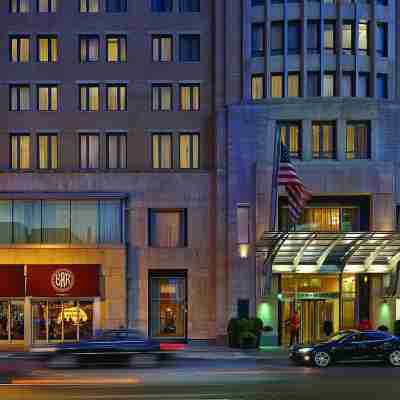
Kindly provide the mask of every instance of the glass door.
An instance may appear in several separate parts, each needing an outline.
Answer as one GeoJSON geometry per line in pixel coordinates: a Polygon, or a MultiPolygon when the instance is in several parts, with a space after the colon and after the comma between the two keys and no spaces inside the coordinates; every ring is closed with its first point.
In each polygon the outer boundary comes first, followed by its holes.
{"type": "Polygon", "coordinates": [[[10,301],[0,301],[0,340],[13,341],[20,341],[24,340],[24,302],[17,300],[10,301]]]}

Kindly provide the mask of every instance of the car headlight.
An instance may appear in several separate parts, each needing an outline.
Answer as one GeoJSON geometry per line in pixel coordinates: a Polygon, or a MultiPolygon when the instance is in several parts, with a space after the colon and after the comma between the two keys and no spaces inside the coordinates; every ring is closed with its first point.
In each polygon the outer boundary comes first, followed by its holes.
{"type": "Polygon", "coordinates": [[[307,348],[302,348],[298,350],[300,353],[307,353],[312,351],[314,349],[310,347],[307,348]]]}
{"type": "Polygon", "coordinates": [[[30,349],[30,352],[42,353],[47,352],[55,352],[57,349],[54,347],[35,347],[30,349]]]}

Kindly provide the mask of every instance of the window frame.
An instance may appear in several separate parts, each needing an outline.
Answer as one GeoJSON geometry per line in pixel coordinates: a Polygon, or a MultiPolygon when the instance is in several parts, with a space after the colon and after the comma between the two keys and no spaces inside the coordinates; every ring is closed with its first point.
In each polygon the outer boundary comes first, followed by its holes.
{"type": "Polygon", "coordinates": [[[376,45],[376,51],[377,55],[381,58],[387,58],[388,56],[388,43],[389,39],[388,32],[388,24],[385,22],[378,22],[377,24],[376,33],[377,43],[379,43],[383,44],[383,49],[380,48],[380,46],[376,45]],[[383,38],[380,38],[379,32],[382,30],[383,36],[383,38]],[[381,41],[378,39],[382,39],[381,41]]]}
{"type": "Polygon", "coordinates": [[[347,120],[346,123],[346,137],[345,148],[346,160],[371,160],[371,136],[372,138],[371,130],[371,126],[370,121],[361,121],[347,120]],[[358,149],[356,149],[356,137],[359,136],[359,129],[364,125],[366,128],[367,151],[363,153],[358,149]],[[348,128],[352,126],[354,127],[355,144],[354,146],[356,151],[352,152],[348,151],[348,128]],[[354,157],[349,157],[349,154],[354,154],[354,157]]]}
{"type": "Polygon", "coordinates": [[[201,107],[201,87],[200,83],[180,83],[179,86],[179,107],[180,111],[185,112],[195,112],[200,111],[201,107]],[[184,88],[189,88],[190,98],[190,108],[185,110],[182,106],[182,89],[184,88]],[[198,90],[198,97],[197,101],[198,105],[198,108],[195,108],[194,103],[195,105],[195,101],[194,90],[196,87],[198,90]]]}
{"type": "Polygon", "coordinates": [[[184,170],[196,170],[200,169],[200,156],[201,152],[200,143],[200,134],[197,132],[180,132],[179,135],[179,169],[184,170]],[[181,138],[184,136],[189,136],[189,151],[190,153],[189,158],[189,162],[190,166],[186,168],[182,167],[181,148],[181,138]],[[193,139],[195,137],[197,137],[198,149],[197,160],[198,158],[198,167],[194,166],[194,162],[193,139]]]}
{"type": "Polygon", "coordinates": [[[101,143],[100,138],[101,140],[100,134],[95,132],[93,133],[86,133],[80,132],[78,136],[79,138],[79,168],[80,170],[91,171],[99,170],[100,168],[101,143]],[[97,137],[98,141],[97,167],[91,167],[89,166],[90,154],[90,142],[89,138],[92,137],[97,137]],[[86,154],[86,167],[82,166],[82,158],[83,150],[86,154]],[[86,148],[82,150],[82,143],[81,139],[82,137],[86,137],[86,148]]]}
{"type": "Polygon", "coordinates": [[[154,112],[168,112],[173,111],[174,107],[173,106],[173,87],[172,83],[159,83],[153,82],[151,85],[151,111],[154,112]],[[168,109],[163,109],[162,106],[162,93],[161,88],[169,88],[170,96],[170,108],[168,109]],[[156,110],[154,107],[154,89],[158,89],[157,92],[158,104],[159,106],[156,110]]]}
{"type": "Polygon", "coordinates": [[[31,2],[30,0],[26,0],[26,4],[28,5],[28,10],[25,12],[21,12],[21,1],[23,1],[24,0],[9,0],[9,13],[14,15],[23,14],[29,14],[31,11],[31,2]],[[13,2],[15,1],[15,7],[16,11],[14,13],[13,10],[13,2]]]}
{"type": "Polygon", "coordinates": [[[321,25],[319,20],[316,20],[312,19],[307,22],[307,53],[312,54],[320,54],[321,50],[321,25]],[[317,35],[317,47],[311,47],[309,38],[310,28],[311,25],[316,27],[317,31],[316,33],[317,35]]]}
{"type": "Polygon", "coordinates": [[[37,111],[42,112],[56,112],[60,111],[60,95],[59,86],[61,85],[55,84],[48,84],[42,83],[44,84],[37,84],[37,89],[36,87],[37,93],[36,99],[37,103],[37,111]],[[48,109],[44,110],[40,109],[40,100],[39,102],[40,96],[40,89],[41,89],[46,87],[47,91],[48,105],[48,109]],[[52,110],[52,88],[56,88],[57,90],[57,109],[52,110]]]}
{"type": "Polygon", "coordinates": [[[173,133],[171,132],[152,132],[151,135],[151,153],[152,169],[155,170],[170,170],[174,169],[174,161],[173,157],[174,153],[173,144],[173,133]],[[155,168],[154,149],[154,139],[156,135],[160,138],[164,136],[168,136],[170,139],[170,159],[171,163],[170,167],[162,167],[162,140],[159,140],[157,151],[158,155],[159,162],[159,166],[155,168]]]}
{"type": "Polygon", "coordinates": [[[79,44],[78,53],[79,63],[82,64],[87,64],[98,63],[100,60],[100,38],[98,34],[84,34],[79,36],[78,40],[79,44]],[[90,50],[89,52],[90,46],[90,40],[96,40],[97,42],[97,53],[98,55],[97,60],[90,60],[89,58],[90,50]],[[85,58],[83,61],[82,56],[82,46],[84,42],[85,50],[85,58]]]}
{"type": "Polygon", "coordinates": [[[78,85],[79,97],[79,102],[78,106],[80,112],[97,112],[101,111],[101,89],[99,84],[92,83],[84,84],[86,83],[82,83],[78,85]],[[90,89],[92,89],[93,88],[97,88],[98,90],[98,109],[94,110],[90,109],[90,89]],[[83,88],[85,91],[86,103],[83,108],[82,98],[82,94],[81,92],[83,88]]]}
{"type": "Polygon", "coordinates": [[[370,53],[371,42],[370,37],[370,25],[369,21],[360,20],[358,23],[358,39],[359,37],[357,49],[359,55],[369,55],[370,53]],[[367,47],[365,48],[361,48],[360,37],[361,26],[365,26],[366,28],[366,38],[367,44],[366,42],[367,47]]]}
{"type": "Polygon", "coordinates": [[[251,100],[254,101],[258,101],[264,99],[265,99],[266,95],[265,81],[265,77],[264,74],[252,74],[251,79],[251,100]],[[262,97],[258,98],[255,98],[254,88],[253,81],[257,79],[261,79],[262,83],[262,97]]]}
{"type": "Polygon", "coordinates": [[[333,20],[327,19],[329,20],[324,20],[324,31],[323,42],[324,52],[328,54],[335,54],[336,52],[336,41],[337,43],[336,35],[336,31],[337,25],[335,20],[333,20]],[[328,43],[326,41],[326,37],[325,35],[327,31],[326,28],[327,25],[332,25],[333,27],[333,41],[332,46],[327,46],[328,43]]]}
{"type": "Polygon", "coordinates": [[[31,111],[32,109],[31,92],[31,88],[29,84],[10,84],[9,87],[9,111],[14,112],[22,112],[31,111]],[[22,88],[26,88],[28,89],[29,99],[29,107],[26,109],[22,109],[21,106],[21,90],[22,88]],[[15,109],[12,108],[12,93],[13,89],[17,89],[17,108],[15,109]]]}
{"type": "Polygon", "coordinates": [[[106,13],[117,14],[126,13],[128,8],[127,0],[117,0],[120,1],[122,3],[123,7],[121,7],[119,11],[113,10],[111,8],[111,2],[114,0],[105,0],[105,11],[106,13]]]}
{"type": "Polygon", "coordinates": [[[49,14],[58,12],[57,11],[58,5],[57,3],[59,2],[56,0],[46,0],[47,2],[47,10],[45,11],[41,11],[40,8],[40,1],[42,0],[37,0],[37,13],[42,14],[44,14],[49,13],[49,14]]]}
{"type": "Polygon", "coordinates": [[[105,39],[106,47],[106,62],[110,64],[124,64],[128,62],[128,46],[127,35],[125,34],[107,34],[105,39]],[[110,60],[109,44],[109,40],[111,40],[112,39],[117,39],[118,55],[117,59],[116,61],[110,60]],[[125,58],[123,60],[122,56],[123,54],[122,50],[123,46],[122,45],[122,41],[126,42],[125,43],[125,55],[124,53],[125,58]]]}
{"type": "Polygon", "coordinates": [[[251,28],[251,49],[252,57],[255,58],[260,57],[264,57],[265,55],[265,38],[266,40],[265,31],[265,25],[264,23],[256,22],[257,23],[252,23],[251,28]],[[258,34],[262,35],[261,36],[261,48],[256,48],[258,47],[254,45],[259,42],[256,39],[258,38],[258,34]]]}
{"type": "Polygon", "coordinates": [[[107,112],[124,112],[128,111],[128,84],[126,83],[107,83],[106,86],[106,106],[105,108],[107,112]],[[117,90],[117,109],[114,110],[109,108],[109,98],[110,92],[109,92],[111,88],[116,88],[117,90]],[[122,97],[121,94],[121,89],[125,87],[125,91],[124,100],[125,106],[124,110],[121,106],[122,102],[121,101],[122,97]]]}
{"type": "Polygon", "coordinates": [[[13,64],[26,64],[31,62],[31,35],[23,34],[21,35],[15,34],[11,35],[9,35],[9,62],[13,64]],[[28,60],[26,61],[21,61],[21,40],[23,39],[27,39],[28,41],[28,60]],[[16,61],[13,61],[12,54],[12,44],[13,40],[16,40],[16,49],[17,47],[16,61]]]}
{"type": "Polygon", "coordinates": [[[31,168],[31,136],[29,132],[26,132],[22,133],[10,133],[9,136],[9,150],[10,170],[17,171],[30,170],[31,168]],[[21,168],[21,137],[28,137],[29,139],[29,166],[25,168],[21,168]],[[16,154],[17,158],[16,162],[17,166],[16,168],[13,168],[13,148],[12,150],[13,142],[12,144],[14,136],[17,140],[17,150],[16,154]]]}
{"type": "Polygon", "coordinates": [[[59,139],[58,141],[59,135],[56,133],[47,133],[39,132],[37,135],[37,169],[42,170],[55,170],[59,168],[59,139]],[[47,153],[48,157],[47,164],[48,164],[46,168],[41,168],[40,165],[40,140],[39,142],[40,137],[46,137],[48,138],[47,149],[47,153]],[[56,167],[52,167],[53,162],[52,155],[53,155],[52,150],[52,141],[54,137],[56,138],[57,142],[57,152],[56,167]],[[50,140],[48,139],[51,138],[50,140]]]}
{"type": "Polygon", "coordinates": [[[127,142],[128,136],[126,132],[114,132],[110,131],[106,133],[106,168],[109,170],[126,170],[127,168],[127,142]],[[118,166],[114,168],[110,166],[110,143],[109,138],[112,137],[117,137],[117,145],[118,149],[117,154],[117,164],[118,166]],[[125,146],[123,150],[125,159],[125,165],[122,165],[121,154],[121,138],[124,137],[125,141],[125,146]]]}
{"type": "Polygon", "coordinates": [[[97,11],[90,11],[90,1],[92,0],[78,0],[78,9],[80,14],[96,14],[100,13],[100,0],[95,0],[97,3],[97,11]],[[82,11],[82,1],[83,1],[85,5],[86,11],[82,11]]]}
{"type": "Polygon", "coordinates": [[[54,64],[59,62],[59,43],[58,36],[54,34],[39,34],[41,35],[37,35],[36,44],[37,48],[37,52],[36,57],[38,63],[43,64],[54,64]],[[47,61],[44,61],[40,60],[40,52],[41,54],[40,41],[42,40],[46,40],[47,42],[47,61]],[[54,55],[53,52],[52,40],[56,39],[57,54],[56,52],[55,56],[55,60],[53,60],[54,55]]]}
{"type": "Polygon", "coordinates": [[[313,160],[336,160],[337,158],[336,142],[337,134],[337,129],[335,121],[312,121],[311,131],[312,137],[312,156],[313,160]],[[327,153],[323,151],[324,143],[323,130],[324,126],[328,126],[332,128],[332,151],[327,153]],[[314,127],[318,127],[319,133],[318,131],[319,141],[319,148],[318,153],[315,152],[313,144],[314,138],[314,127]],[[326,154],[331,154],[331,156],[326,156],[326,154]],[[318,157],[315,155],[318,154],[318,157]]]}
{"type": "Polygon", "coordinates": [[[284,73],[280,72],[272,73],[271,74],[271,79],[270,83],[271,87],[271,98],[274,99],[280,99],[285,97],[285,78],[284,73]],[[281,96],[274,96],[273,91],[273,79],[278,77],[281,78],[282,82],[281,83],[281,96]]]}
{"type": "Polygon", "coordinates": [[[274,21],[272,22],[271,23],[270,33],[271,39],[271,47],[270,45],[271,56],[280,55],[284,55],[285,39],[284,25],[283,21],[274,21]],[[280,47],[274,47],[274,38],[273,33],[274,27],[279,27],[280,29],[281,38],[282,46],[280,47]]]}
{"type": "Polygon", "coordinates": [[[303,143],[302,136],[302,126],[301,121],[295,120],[297,121],[287,120],[280,120],[276,122],[276,129],[278,129],[278,137],[281,142],[281,132],[282,128],[285,128],[285,143],[284,143],[288,150],[291,159],[298,160],[302,160],[302,147],[303,143]],[[298,149],[297,153],[292,152],[290,148],[290,127],[298,127],[297,143],[298,141],[298,149]]]}
{"type": "Polygon", "coordinates": [[[355,53],[355,30],[354,28],[355,24],[353,20],[344,20],[342,25],[342,50],[343,54],[348,55],[354,55],[355,53]],[[350,48],[346,47],[344,47],[345,40],[344,39],[344,35],[345,31],[343,28],[345,25],[351,27],[350,36],[351,42],[351,46],[350,48]]]}
{"type": "Polygon", "coordinates": [[[299,71],[289,71],[287,77],[288,83],[287,88],[288,90],[287,97],[297,98],[302,96],[301,89],[302,91],[301,82],[301,75],[299,71]],[[291,95],[289,90],[290,88],[289,82],[291,77],[295,77],[296,75],[298,82],[297,80],[298,85],[297,90],[298,90],[298,94],[296,95],[291,95]]]}
{"type": "MultiPolygon", "coordinates": [[[[196,33],[192,34],[179,34],[179,59],[180,63],[200,63],[201,61],[201,35],[199,34],[196,33]],[[190,38],[192,44],[195,39],[198,43],[198,59],[194,59],[193,57],[190,57],[190,59],[185,59],[183,56],[183,41],[188,39],[190,38]]],[[[192,50],[191,55],[193,55],[193,51],[192,50]]],[[[190,47],[193,49],[193,46],[190,47]]]]}
{"type": "Polygon", "coordinates": [[[302,35],[301,22],[298,20],[289,20],[287,30],[288,30],[287,49],[287,54],[290,55],[297,55],[301,54],[302,48],[302,35]],[[290,46],[291,40],[291,33],[293,33],[289,30],[292,28],[292,30],[295,26],[297,35],[295,37],[296,42],[297,40],[296,47],[292,47],[290,46]]]}

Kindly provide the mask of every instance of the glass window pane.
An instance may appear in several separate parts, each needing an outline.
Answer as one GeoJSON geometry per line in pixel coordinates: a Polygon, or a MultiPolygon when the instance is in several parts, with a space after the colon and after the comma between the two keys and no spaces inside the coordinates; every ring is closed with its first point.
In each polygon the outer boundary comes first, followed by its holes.
{"type": "Polygon", "coordinates": [[[20,137],[19,135],[20,143],[20,163],[19,168],[24,169],[28,169],[30,166],[30,136],[26,135],[21,135],[20,137]]]}
{"type": "Polygon", "coordinates": [[[159,135],[153,135],[152,138],[152,152],[153,168],[160,168],[159,149],[160,143],[160,139],[159,135]]]}
{"type": "Polygon", "coordinates": [[[98,224],[97,215],[98,212],[97,207],[97,201],[71,201],[71,243],[91,244],[95,244],[97,241],[97,228],[98,224]]]}
{"type": "Polygon", "coordinates": [[[57,111],[58,109],[58,88],[56,87],[51,87],[51,111],[57,111]]]}
{"type": "Polygon", "coordinates": [[[271,76],[271,96],[275,98],[279,98],[283,97],[283,75],[281,74],[275,74],[271,76]]]}
{"type": "Polygon", "coordinates": [[[186,111],[187,111],[191,109],[191,94],[190,87],[188,86],[181,86],[181,110],[186,111]]]}
{"type": "Polygon", "coordinates": [[[90,134],[88,143],[89,147],[89,151],[88,168],[98,168],[99,166],[99,137],[96,135],[91,135],[90,134]]]}
{"type": "Polygon", "coordinates": [[[25,63],[29,62],[29,38],[21,38],[20,41],[20,57],[19,61],[23,63],[25,63]]]}
{"type": "Polygon", "coordinates": [[[180,168],[190,168],[190,136],[188,135],[181,135],[180,138],[180,168]]]}
{"type": "Polygon", "coordinates": [[[24,301],[10,301],[10,336],[11,340],[24,340],[24,301]]]}
{"type": "Polygon", "coordinates": [[[49,107],[48,88],[46,87],[39,87],[38,91],[39,103],[39,110],[42,111],[47,111],[49,107]]]}
{"type": "Polygon", "coordinates": [[[20,90],[20,110],[25,111],[30,109],[30,87],[21,87],[20,90]]]}
{"type": "Polygon", "coordinates": [[[9,340],[9,302],[7,301],[0,301],[0,340],[9,340]]]}
{"type": "Polygon", "coordinates": [[[169,87],[161,87],[161,110],[171,110],[172,108],[172,92],[171,87],[167,86],[169,87]]]}
{"type": "Polygon", "coordinates": [[[291,97],[299,97],[300,95],[300,83],[299,74],[297,73],[295,74],[288,74],[288,96],[291,97]]]}
{"type": "Polygon", "coordinates": [[[333,74],[325,74],[324,77],[324,96],[328,97],[333,96],[334,96],[334,87],[335,89],[334,78],[335,78],[333,74]]]}
{"type": "Polygon", "coordinates": [[[100,243],[121,243],[122,235],[121,229],[122,225],[121,220],[121,203],[118,199],[114,201],[100,201],[100,222],[99,227],[100,231],[99,237],[100,243]]]}
{"type": "Polygon", "coordinates": [[[82,340],[90,339],[94,335],[93,329],[93,325],[94,321],[93,316],[93,302],[87,301],[79,301],[79,339],[82,340]]]}
{"type": "Polygon", "coordinates": [[[14,243],[41,243],[41,201],[23,201],[15,200],[14,203],[13,220],[14,218],[13,225],[14,243]]]}
{"type": "Polygon", "coordinates": [[[171,151],[172,150],[171,143],[171,136],[169,135],[162,135],[161,138],[161,168],[172,168],[171,151]]]}
{"type": "Polygon", "coordinates": [[[111,168],[118,168],[118,136],[116,135],[109,135],[108,138],[108,167],[111,168]]]}
{"type": "Polygon", "coordinates": [[[11,109],[12,111],[16,111],[19,109],[18,96],[18,88],[16,87],[12,87],[11,90],[11,109]]]}
{"type": "Polygon", "coordinates": [[[52,135],[51,138],[51,163],[50,167],[53,169],[57,169],[58,167],[58,136],[54,135],[52,135]]]}
{"type": "Polygon", "coordinates": [[[39,61],[42,62],[47,62],[49,61],[48,57],[49,53],[49,46],[48,48],[49,40],[46,38],[40,38],[39,41],[39,61]]]}
{"type": "Polygon", "coordinates": [[[151,247],[164,247],[168,248],[183,247],[183,232],[181,232],[183,214],[179,211],[153,211],[151,213],[151,225],[150,229],[151,233],[151,247]]]}
{"type": "Polygon", "coordinates": [[[62,310],[63,310],[61,301],[48,301],[48,338],[49,342],[61,342],[62,338],[62,326],[63,328],[62,310]]]}
{"type": "Polygon", "coordinates": [[[110,62],[118,62],[119,57],[118,52],[118,39],[116,38],[108,38],[107,41],[107,61],[110,62]]]}
{"type": "Polygon", "coordinates": [[[42,241],[45,243],[70,243],[70,202],[66,201],[57,201],[47,200],[42,202],[42,214],[43,222],[42,241]]]}
{"type": "Polygon", "coordinates": [[[12,242],[12,200],[0,200],[0,243],[4,244],[8,244],[12,242]]]}
{"type": "Polygon", "coordinates": [[[63,326],[63,337],[64,341],[77,341],[78,337],[78,329],[80,318],[79,310],[77,301],[63,301],[63,309],[61,318],[63,326]]]}

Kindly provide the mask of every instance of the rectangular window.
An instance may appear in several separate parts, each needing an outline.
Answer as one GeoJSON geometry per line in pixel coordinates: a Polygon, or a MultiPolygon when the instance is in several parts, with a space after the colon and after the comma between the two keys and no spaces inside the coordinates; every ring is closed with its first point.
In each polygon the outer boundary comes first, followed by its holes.
{"type": "Polygon", "coordinates": [[[345,72],[343,73],[342,86],[342,95],[348,97],[354,97],[355,95],[355,90],[354,73],[352,72],[345,72]]]}
{"type": "Polygon", "coordinates": [[[10,85],[10,111],[30,111],[30,85],[10,85]]]}
{"type": "Polygon", "coordinates": [[[370,87],[369,82],[369,73],[359,73],[358,97],[368,97],[370,96],[370,92],[369,87],[370,87]]]}
{"type": "Polygon", "coordinates": [[[200,62],[200,35],[180,35],[179,39],[180,41],[180,62],[200,62]]]}
{"type": "Polygon", "coordinates": [[[237,240],[238,244],[250,244],[250,207],[247,205],[239,205],[237,208],[237,225],[238,223],[237,230],[237,240]]]}
{"type": "Polygon", "coordinates": [[[172,111],[172,84],[152,84],[152,111],[172,111]]]}
{"type": "Polygon", "coordinates": [[[57,37],[53,35],[49,36],[38,36],[37,40],[38,52],[38,61],[42,63],[54,63],[58,61],[58,41],[57,37]]]}
{"type": "Polygon", "coordinates": [[[80,134],[80,169],[95,169],[99,168],[99,161],[100,151],[99,136],[96,134],[80,134]]]}
{"type": "Polygon", "coordinates": [[[313,158],[316,159],[334,159],[336,156],[335,150],[336,132],[336,126],[334,122],[313,122],[312,124],[313,158]]]}
{"type": "Polygon", "coordinates": [[[320,74],[317,72],[309,72],[307,76],[307,95],[310,97],[315,97],[320,96],[320,74]]]}
{"type": "Polygon", "coordinates": [[[258,6],[262,6],[265,5],[265,0],[251,0],[251,3],[252,7],[258,6]]]}
{"type": "Polygon", "coordinates": [[[346,54],[350,54],[348,55],[354,54],[354,26],[353,22],[349,21],[345,21],[343,24],[342,29],[342,41],[343,53],[346,54]]]}
{"type": "Polygon", "coordinates": [[[168,210],[164,209],[160,210],[156,209],[149,209],[149,247],[171,248],[187,247],[187,210],[168,210]]]}
{"type": "Polygon", "coordinates": [[[358,45],[359,53],[362,54],[367,55],[369,51],[369,26],[368,22],[364,21],[363,22],[359,22],[359,47],[358,45]]]}
{"type": "Polygon", "coordinates": [[[151,8],[152,12],[172,12],[173,6],[173,0],[151,0],[151,8]]]}
{"type": "Polygon", "coordinates": [[[107,47],[107,63],[123,63],[127,62],[127,40],[126,36],[122,35],[113,36],[109,35],[106,39],[107,47]]]}
{"type": "Polygon", "coordinates": [[[300,95],[300,74],[298,73],[289,73],[288,76],[288,96],[291,97],[299,97],[300,95]]]}
{"type": "Polygon", "coordinates": [[[370,159],[370,127],[368,122],[348,122],[346,130],[346,151],[347,159],[370,159]]]}
{"type": "Polygon", "coordinates": [[[378,56],[381,57],[387,57],[388,55],[388,34],[387,23],[378,23],[377,25],[377,29],[376,33],[377,37],[376,44],[376,51],[378,56]]]}
{"type": "Polygon", "coordinates": [[[97,242],[98,230],[98,202],[94,200],[90,201],[86,200],[84,201],[75,201],[71,202],[71,243],[85,244],[94,244],[97,242]]]}
{"type": "Polygon", "coordinates": [[[180,84],[180,107],[181,111],[199,111],[200,107],[200,84],[180,84]]]}
{"type": "Polygon", "coordinates": [[[195,133],[181,133],[180,136],[180,146],[179,148],[180,166],[181,169],[195,169],[199,168],[199,134],[195,133]]]}
{"type": "Polygon", "coordinates": [[[126,12],[127,10],[127,0],[106,0],[106,12],[111,13],[117,13],[126,12]]]}
{"type": "Polygon", "coordinates": [[[30,134],[10,134],[10,150],[11,168],[15,170],[26,169],[30,168],[30,134]]]}
{"type": "Polygon", "coordinates": [[[263,57],[264,55],[265,37],[265,25],[262,23],[253,23],[252,26],[252,57],[263,57]]]}
{"type": "Polygon", "coordinates": [[[98,13],[100,8],[99,5],[99,0],[79,0],[79,9],[81,13],[98,13]]]}
{"type": "Polygon", "coordinates": [[[127,137],[125,133],[107,133],[107,169],[125,169],[127,166],[127,137]]]}
{"type": "Polygon", "coordinates": [[[41,13],[53,13],[57,12],[57,6],[58,0],[38,0],[38,12],[41,13]]]}
{"type": "Polygon", "coordinates": [[[172,169],[172,134],[166,133],[153,133],[152,136],[152,164],[154,169],[172,169]]]}
{"type": "Polygon", "coordinates": [[[284,44],[284,35],[283,22],[273,22],[271,25],[271,55],[281,55],[283,54],[284,44]]]}
{"type": "Polygon", "coordinates": [[[70,215],[71,201],[45,200],[42,203],[42,243],[69,243],[71,240],[71,234],[70,230],[71,220],[70,215]]]}
{"type": "Polygon", "coordinates": [[[9,9],[10,9],[10,13],[17,14],[29,13],[30,11],[30,0],[10,0],[10,4],[9,9]]]}
{"type": "Polygon", "coordinates": [[[264,76],[262,75],[252,75],[251,82],[251,96],[252,100],[259,100],[264,98],[265,97],[264,86],[264,76]]]}
{"type": "Polygon", "coordinates": [[[200,0],[180,0],[180,12],[185,12],[196,13],[200,12],[200,0]]]}
{"type": "Polygon", "coordinates": [[[19,200],[13,200],[13,243],[40,243],[41,239],[41,201],[19,200]]]}
{"type": "Polygon", "coordinates": [[[38,134],[38,169],[58,169],[58,138],[57,134],[38,134]]]}
{"type": "Polygon", "coordinates": [[[99,111],[100,107],[99,85],[79,85],[79,111],[99,111]]]}
{"type": "Polygon", "coordinates": [[[335,22],[333,21],[325,21],[324,26],[324,51],[330,54],[334,54],[335,52],[335,22]]]}
{"type": "Polygon", "coordinates": [[[13,63],[28,63],[30,60],[30,37],[22,35],[20,36],[10,36],[10,42],[9,40],[10,50],[10,61],[13,63]]]}
{"type": "Polygon", "coordinates": [[[107,88],[107,111],[127,111],[127,84],[108,84],[106,90],[107,88]]]}
{"type": "Polygon", "coordinates": [[[320,52],[320,22],[318,21],[310,20],[312,21],[308,21],[307,28],[307,41],[308,53],[313,54],[321,53],[320,52]]]}
{"type": "Polygon", "coordinates": [[[277,128],[279,131],[280,139],[281,143],[285,145],[288,148],[291,158],[300,159],[301,155],[301,127],[300,123],[296,122],[290,122],[286,121],[277,123],[277,128]]]}
{"type": "Polygon", "coordinates": [[[283,74],[277,73],[278,74],[275,73],[271,74],[271,97],[276,98],[282,98],[284,93],[284,85],[283,74]]]}
{"type": "Polygon", "coordinates": [[[324,76],[324,91],[323,95],[324,97],[328,97],[335,96],[335,74],[333,73],[325,73],[324,76]]]}
{"type": "Polygon", "coordinates": [[[380,98],[388,98],[388,78],[387,74],[377,74],[377,97],[380,98]]]}
{"type": "Polygon", "coordinates": [[[152,35],[152,45],[153,61],[158,62],[172,62],[172,35],[152,35]]]}
{"type": "Polygon", "coordinates": [[[300,54],[301,46],[301,37],[302,37],[301,33],[300,22],[298,21],[290,21],[288,24],[288,54],[300,54]]]}
{"type": "Polygon", "coordinates": [[[58,85],[38,85],[37,90],[38,96],[38,111],[58,111],[58,85]]]}
{"type": "Polygon", "coordinates": [[[82,35],[79,37],[80,57],[80,63],[84,63],[99,62],[99,36],[95,35],[82,35]]]}

